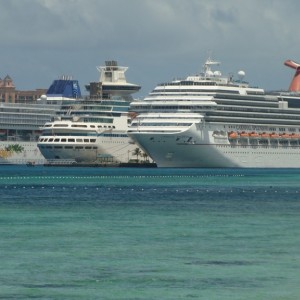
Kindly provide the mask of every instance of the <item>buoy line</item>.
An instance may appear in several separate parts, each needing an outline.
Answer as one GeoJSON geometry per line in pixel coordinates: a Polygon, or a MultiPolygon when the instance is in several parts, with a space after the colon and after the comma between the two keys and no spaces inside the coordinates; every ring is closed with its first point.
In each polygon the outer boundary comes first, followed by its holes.
{"type": "Polygon", "coordinates": [[[13,180],[46,179],[80,179],[115,179],[134,178],[134,179],[138,178],[142,179],[157,178],[157,179],[164,178],[196,178],[217,177],[243,177],[246,175],[240,174],[229,175],[227,174],[206,174],[201,175],[131,175],[133,176],[127,175],[110,175],[88,176],[4,176],[0,177],[0,181],[3,180],[13,180]]]}
{"type": "Polygon", "coordinates": [[[100,186],[72,185],[67,186],[59,185],[41,185],[35,184],[27,185],[5,184],[7,185],[0,186],[0,190],[4,189],[7,190],[22,190],[26,189],[35,190],[43,190],[48,189],[59,191],[63,191],[68,192],[68,190],[81,190],[85,191],[92,190],[90,191],[97,190],[106,191],[110,193],[123,191],[127,193],[129,192],[133,193],[140,192],[140,193],[147,192],[159,193],[163,192],[188,193],[197,193],[206,194],[210,193],[214,194],[227,193],[231,194],[235,193],[244,194],[250,194],[250,195],[254,193],[258,194],[273,193],[298,194],[300,190],[283,189],[270,187],[268,190],[264,187],[254,189],[248,188],[234,187],[222,188],[192,187],[188,187],[184,186],[181,188],[177,186],[166,187],[164,186],[147,187],[133,186],[118,186],[110,187],[104,186],[100,186]]]}

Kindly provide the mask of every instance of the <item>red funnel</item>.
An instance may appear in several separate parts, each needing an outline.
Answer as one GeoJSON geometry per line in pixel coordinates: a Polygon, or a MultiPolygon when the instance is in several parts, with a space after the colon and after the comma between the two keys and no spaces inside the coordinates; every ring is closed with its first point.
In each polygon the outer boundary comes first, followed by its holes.
{"type": "Polygon", "coordinates": [[[295,75],[294,76],[291,82],[289,89],[289,91],[298,92],[300,91],[300,64],[297,63],[291,60],[286,60],[284,63],[285,65],[294,69],[296,69],[295,75]]]}

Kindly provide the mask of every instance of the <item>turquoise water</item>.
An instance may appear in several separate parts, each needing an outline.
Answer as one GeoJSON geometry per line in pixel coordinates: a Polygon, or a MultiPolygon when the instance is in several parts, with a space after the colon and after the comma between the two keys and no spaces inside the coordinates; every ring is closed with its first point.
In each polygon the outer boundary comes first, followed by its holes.
{"type": "Polygon", "coordinates": [[[0,166],[0,299],[184,299],[300,299],[300,170],[174,169],[77,168],[0,166]]]}

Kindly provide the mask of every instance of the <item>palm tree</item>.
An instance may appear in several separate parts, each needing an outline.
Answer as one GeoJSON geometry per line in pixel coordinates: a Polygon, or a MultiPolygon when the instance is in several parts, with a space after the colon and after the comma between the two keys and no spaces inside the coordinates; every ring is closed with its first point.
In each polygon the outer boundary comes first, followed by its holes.
{"type": "Polygon", "coordinates": [[[144,160],[144,162],[149,162],[148,159],[148,154],[144,152],[143,151],[142,156],[144,160]]]}
{"type": "Polygon", "coordinates": [[[11,145],[10,145],[6,147],[5,146],[5,150],[10,152],[21,153],[23,150],[24,152],[24,147],[18,144],[13,144],[11,145]]]}
{"type": "Polygon", "coordinates": [[[139,148],[135,148],[134,152],[133,150],[133,155],[136,155],[137,157],[137,162],[139,162],[139,155],[143,154],[142,153],[140,149],[139,148]]]}

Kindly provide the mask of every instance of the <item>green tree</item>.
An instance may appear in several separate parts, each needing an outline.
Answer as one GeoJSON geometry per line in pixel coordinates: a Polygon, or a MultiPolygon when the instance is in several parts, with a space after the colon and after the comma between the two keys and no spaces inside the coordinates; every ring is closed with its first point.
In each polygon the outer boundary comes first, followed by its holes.
{"type": "Polygon", "coordinates": [[[148,154],[144,152],[143,151],[142,155],[144,162],[148,161],[148,154]]]}
{"type": "Polygon", "coordinates": [[[142,153],[140,149],[141,148],[135,148],[134,152],[133,150],[133,156],[134,154],[137,158],[137,162],[139,162],[139,157],[142,153]]]}
{"type": "Polygon", "coordinates": [[[6,147],[5,148],[6,151],[14,152],[16,153],[20,153],[24,151],[24,147],[18,144],[13,144],[11,145],[10,145],[6,147]]]}

